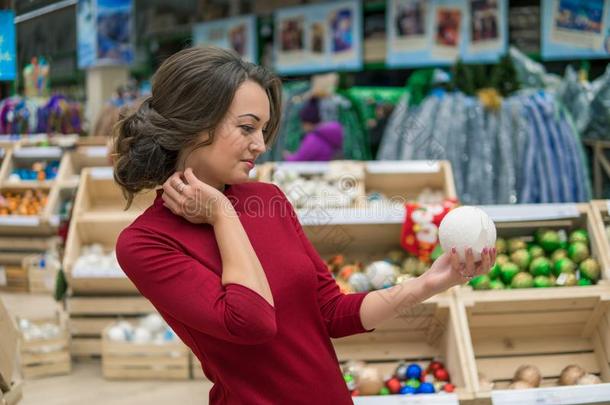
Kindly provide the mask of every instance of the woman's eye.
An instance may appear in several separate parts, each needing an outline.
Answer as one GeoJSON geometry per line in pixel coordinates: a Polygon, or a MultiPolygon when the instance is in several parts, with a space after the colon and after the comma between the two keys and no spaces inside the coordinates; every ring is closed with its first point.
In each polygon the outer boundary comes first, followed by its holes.
{"type": "Polygon", "coordinates": [[[246,133],[247,134],[249,134],[255,131],[255,128],[251,126],[246,125],[242,125],[244,126],[241,126],[242,131],[246,133]]]}

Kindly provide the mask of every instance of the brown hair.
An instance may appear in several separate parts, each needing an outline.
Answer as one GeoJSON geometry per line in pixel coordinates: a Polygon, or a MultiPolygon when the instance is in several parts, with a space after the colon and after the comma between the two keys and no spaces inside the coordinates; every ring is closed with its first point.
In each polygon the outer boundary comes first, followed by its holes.
{"type": "Polygon", "coordinates": [[[267,93],[271,108],[265,143],[271,146],[277,135],[281,111],[281,79],[265,68],[242,60],[237,53],[215,47],[193,47],[178,52],[165,60],[154,75],[152,85],[152,95],[141,104],[137,111],[122,117],[117,125],[113,149],[114,179],[120,185],[129,207],[135,194],[143,190],[153,188],[164,183],[175,171],[180,151],[190,146],[199,147],[211,144],[214,138],[214,130],[224,118],[240,85],[248,80],[258,83],[267,93]],[[202,131],[209,131],[210,137],[200,144],[195,144],[202,131]]]}

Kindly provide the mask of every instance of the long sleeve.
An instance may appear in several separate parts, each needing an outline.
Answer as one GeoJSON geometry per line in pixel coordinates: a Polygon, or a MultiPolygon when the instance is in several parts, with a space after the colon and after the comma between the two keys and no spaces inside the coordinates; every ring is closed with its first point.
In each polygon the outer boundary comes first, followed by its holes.
{"type": "Polygon", "coordinates": [[[304,233],[294,209],[281,190],[275,185],[280,196],[285,204],[285,210],[298,236],[299,240],[307,254],[315,266],[317,283],[317,298],[322,316],[326,324],[326,328],[330,337],[334,338],[338,338],[360,333],[368,332],[362,325],[360,314],[360,307],[367,293],[361,293],[345,294],[341,292],[339,287],[329,271],[326,265],[304,233]]]}
{"type": "Polygon", "coordinates": [[[166,312],[185,325],[217,338],[238,344],[251,345],[265,343],[273,339],[277,332],[275,309],[260,295],[248,288],[238,284],[222,285],[220,276],[183,252],[162,236],[137,228],[128,228],[119,235],[116,248],[117,258],[123,270],[140,291],[158,310],[166,312]]]}

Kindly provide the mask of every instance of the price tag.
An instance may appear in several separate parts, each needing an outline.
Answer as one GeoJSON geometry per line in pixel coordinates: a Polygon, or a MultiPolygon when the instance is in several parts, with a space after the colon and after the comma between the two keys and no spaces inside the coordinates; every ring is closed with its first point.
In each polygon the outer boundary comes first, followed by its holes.
{"type": "Polygon", "coordinates": [[[456,394],[429,394],[425,395],[395,395],[373,396],[369,396],[353,397],[354,404],[357,405],[458,405],[459,401],[456,394]]]}
{"type": "Polygon", "coordinates": [[[91,167],[90,170],[91,177],[94,179],[103,180],[113,179],[113,168],[111,167],[91,167]]]}
{"type": "Polygon", "coordinates": [[[366,168],[369,173],[374,174],[408,173],[436,173],[440,171],[440,162],[432,160],[418,160],[416,161],[374,161],[366,162],[366,168]]]}
{"type": "Polygon", "coordinates": [[[60,159],[62,155],[62,150],[58,147],[22,147],[14,150],[14,158],[29,158],[52,159],[60,159]]]}
{"type": "Polygon", "coordinates": [[[6,270],[5,266],[0,266],[0,286],[7,286],[7,281],[6,270]]]}
{"type": "Polygon", "coordinates": [[[580,216],[580,212],[576,204],[518,204],[514,205],[495,205],[479,206],[479,208],[486,212],[494,222],[508,222],[525,221],[546,220],[559,219],[576,218],[580,216]]]}
{"type": "Polygon", "coordinates": [[[279,169],[282,169],[296,172],[300,174],[321,174],[327,172],[329,169],[329,162],[280,162],[275,166],[279,169]]]}
{"type": "Polygon", "coordinates": [[[576,386],[547,387],[543,388],[519,390],[502,390],[492,391],[492,404],[497,405],[530,404],[541,405],[556,405],[577,404],[606,403],[610,397],[610,383],[600,384],[576,386]]]}
{"type": "Polygon", "coordinates": [[[102,158],[107,156],[108,154],[108,148],[105,146],[87,146],[89,147],[84,147],[84,152],[87,157],[98,158],[102,158]]]}

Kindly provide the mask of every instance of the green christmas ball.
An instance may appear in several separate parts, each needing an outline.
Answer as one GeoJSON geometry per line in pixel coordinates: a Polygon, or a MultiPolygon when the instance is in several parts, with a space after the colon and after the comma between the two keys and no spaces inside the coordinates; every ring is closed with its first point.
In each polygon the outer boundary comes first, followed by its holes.
{"type": "Polygon", "coordinates": [[[534,286],[534,280],[531,274],[530,274],[526,272],[520,272],[514,276],[511,282],[511,287],[514,288],[530,288],[534,286]]]}
{"type": "Polygon", "coordinates": [[[540,234],[538,243],[539,243],[546,253],[550,254],[559,248],[561,244],[561,239],[558,232],[550,230],[545,230],[540,234]]]}
{"type": "Polygon", "coordinates": [[[521,249],[512,253],[510,257],[511,261],[517,265],[520,269],[525,270],[527,269],[531,261],[531,257],[529,252],[525,249],[521,249]]]}
{"type": "Polygon", "coordinates": [[[549,276],[551,273],[551,264],[550,260],[545,257],[538,257],[532,261],[529,267],[530,273],[534,276],[549,276]]]}
{"type": "Polygon", "coordinates": [[[420,384],[421,384],[420,380],[413,378],[407,381],[405,385],[416,389],[419,388],[420,384]]]}
{"type": "Polygon", "coordinates": [[[495,280],[499,278],[501,273],[500,269],[500,265],[496,262],[491,268],[488,274],[488,275],[490,279],[495,280]]]}
{"type": "Polygon", "coordinates": [[[390,393],[390,391],[388,387],[382,387],[379,392],[379,395],[389,395],[390,393]]]}
{"type": "Polygon", "coordinates": [[[487,274],[483,274],[475,277],[471,280],[469,281],[469,285],[470,285],[476,290],[486,290],[490,288],[490,279],[488,275],[487,274]]]}
{"type": "Polygon", "coordinates": [[[557,278],[555,284],[558,286],[573,286],[577,285],[577,278],[575,274],[573,273],[561,273],[557,278]]]}
{"type": "Polygon", "coordinates": [[[537,245],[533,245],[529,246],[528,250],[532,259],[545,256],[545,253],[541,246],[537,245]]]}
{"type": "Polygon", "coordinates": [[[598,263],[595,259],[589,258],[582,261],[579,266],[580,274],[582,278],[589,280],[593,283],[595,283],[599,280],[601,271],[600,272],[600,267],[598,263]]]}
{"type": "Polygon", "coordinates": [[[569,238],[569,244],[579,242],[584,243],[588,245],[589,243],[589,238],[588,233],[586,230],[582,229],[577,229],[570,233],[569,238]]]}
{"type": "Polygon", "coordinates": [[[589,249],[587,245],[581,242],[576,242],[569,245],[568,250],[568,255],[571,260],[578,264],[589,257],[589,249]]]}
{"type": "Polygon", "coordinates": [[[533,286],[536,288],[544,288],[551,287],[553,286],[553,282],[550,278],[550,277],[545,276],[541,275],[540,276],[536,276],[533,281],[533,286]]]}
{"type": "Polygon", "coordinates": [[[505,254],[507,251],[507,243],[505,239],[501,238],[497,238],[495,246],[496,248],[497,254],[505,254]]]}
{"type": "Polygon", "coordinates": [[[505,285],[504,284],[500,279],[494,279],[496,280],[491,280],[489,284],[489,288],[492,290],[500,290],[505,289],[505,285]]]}
{"type": "Polygon", "coordinates": [[[558,276],[561,273],[574,273],[576,269],[576,265],[573,261],[566,257],[558,260],[553,267],[553,271],[554,275],[558,276]]]}
{"type": "Polygon", "coordinates": [[[582,278],[578,280],[577,283],[578,286],[589,286],[593,284],[594,283],[590,282],[592,281],[585,278],[582,278]]]}
{"type": "Polygon", "coordinates": [[[500,267],[502,281],[506,284],[511,284],[511,282],[514,276],[518,273],[519,273],[519,268],[516,264],[509,262],[500,267]]]}
{"type": "Polygon", "coordinates": [[[557,250],[551,255],[551,260],[553,264],[554,264],[561,259],[569,257],[568,256],[567,250],[561,248],[557,250]]]}
{"type": "Polygon", "coordinates": [[[508,256],[509,255],[504,254],[500,254],[496,256],[496,264],[500,265],[501,266],[511,261],[510,260],[508,256]]]}
{"type": "Polygon", "coordinates": [[[513,238],[508,240],[508,252],[511,253],[521,249],[526,249],[527,247],[526,243],[522,239],[514,238],[513,238]]]}

